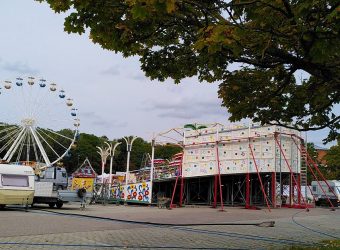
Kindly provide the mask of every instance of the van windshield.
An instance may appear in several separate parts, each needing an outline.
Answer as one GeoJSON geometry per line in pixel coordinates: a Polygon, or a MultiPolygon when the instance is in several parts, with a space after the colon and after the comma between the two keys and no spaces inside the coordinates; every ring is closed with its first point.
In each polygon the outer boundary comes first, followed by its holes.
{"type": "Polygon", "coordinates": [[[10,175],[4,174],[2,175],[1,176],[1,180],[2,186],[6,186],[23,187],[28,187],[29,185],[28,176],[20,175],[10,175]]]}

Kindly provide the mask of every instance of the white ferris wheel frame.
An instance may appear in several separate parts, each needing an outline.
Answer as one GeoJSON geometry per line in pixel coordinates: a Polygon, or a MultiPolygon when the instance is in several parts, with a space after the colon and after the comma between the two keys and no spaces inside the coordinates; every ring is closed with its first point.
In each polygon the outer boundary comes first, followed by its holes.
{"type": "MultiPolygon", "coordinates": [[[[55,139],[49,135],[41,128],[35,126],[35,118],[25,118],[21,120],[21,124],[9,125],[10,127],[5,130],[0,132],[9,132],[5,137],[11,137],[13,134],[13,137],[8,140],[1,150],[6,149],[10,145],[10,146],[2,160],[8,163],[10,162],[15,154],[19,150],[19,147],[23,148],[22,144],[27,140],[29,148],[31,141],[36,157],[37,162],[38,161],[37,152],[38,149],[47,167],[49,167],[53,165],[62,159],[69,152],[71,148],[74,144],[79,133],[79,126],[80,124],[78,116],[74,120],[74,129],[70,131],[72,131],[74,137],[69,137],[51,129],[47,128],[45,130],[49,132],[70,141],[66,144],[68,145],[63,145],[55,139]],[[59,155],[51,145],[47,141],[41,134],[42,133],[48,137],[61,146],[65,150],[63,154],[59,155]],[[46,152],[43,146],[42,141],[47,145],[57,157],[55,160],[51,161],[46,152]]],[[[11,89],[11,81],[4,81],[4,85],[5,89],[11,89]]],[[[33,86],[35,78],[33,77],[28,77],[28,84],[33,86]]],[[[30,161],[29,157],[30,153],[27,153],[26,157],[26,161],[30,161]]],[[[49,89],[54,92],[56,84],[52,83],[50,86],[53,86],[54,90],[49,89]]],[[[71,105],[67,104],[67,106],[73,106],[73,100],[71,105]]],[[[60,90],[60,92],[64,93],[64,90],[60,90]]],[[[47,81],[43,79],[40,79],[41,81],[47,81]]],[[[66,99],[70,102],[71,99],[66,99]]],[[[30,149],[26,146],[28,151],[30,149]]],[[[16,78],[22,80],[22,78],[16,78]]]]}

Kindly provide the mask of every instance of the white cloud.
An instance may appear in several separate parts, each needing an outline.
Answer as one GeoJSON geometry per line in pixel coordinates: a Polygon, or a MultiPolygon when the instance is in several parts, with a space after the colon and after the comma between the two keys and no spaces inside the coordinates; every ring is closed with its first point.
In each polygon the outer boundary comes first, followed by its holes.
{"type": "Polygon", "coordinates": [[[114,75],[112,76],[120,75],[120,70],[118,65],[114,65],[116,66],[112,66],[100,72],[103,74],[106,75],[114,75]]]}
{"type": "Polygon", "coordinates": [[[26,63],[21,61],[9,62],[4,61],[0,61],[0,68],[5,71],[18,73],[19,75],[23,74],[28,75],[26,74],[31,74],[36,75],[40,71],[32,67],[26,63]]]}

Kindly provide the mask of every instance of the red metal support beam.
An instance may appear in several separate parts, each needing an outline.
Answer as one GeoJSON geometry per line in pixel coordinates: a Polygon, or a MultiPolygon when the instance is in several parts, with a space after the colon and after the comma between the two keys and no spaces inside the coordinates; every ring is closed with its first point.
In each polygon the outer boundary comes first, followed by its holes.
{"type": "Polygon", "coordinates": [[[330,200],[328,196],[320,183],[315,173],[311,167],[310,166],[308,162],[307,164],[312,174],[316,181],[317,181],[318,185],[322,191],[324,195],[325,195],[328,202],[332,208],[334,210],[335,210],[334,206],[330,200]]]}
{"type": "MultiPolygon", "coordinates": [[[[301,186],[301,177],[299,173],[297,177],[298,186],[302,187],[301,186]]],[[[298,204],[301,205],[301,196],[302,194],[298,192],[298,204]]],[[[307,200],[307,197],[306,198],[307,200]]]]}
{"type": "Polygon", "coordinates": [[[185,178],[181,177],[180,192],[180,197],[179,206],[182,207],[183,201],[184,187],[184,179],[185,178]]]}
{"type": "Polygon", "coordinates": [[[272,204],[273,208],[276,208],[276,173],[274,172],[272,172],[271,180],[272,188],[271,186],[272,192],[271,191],[272,198],[272,204]]]}
{"type": "Polygon", "coordinates": [[[172,196],[170,204],[170,209],[174,208],[173,207],[173,203],[176,190],[177,186],[177,184],[179,176],[177,176],[175,182],[174,188],[172,194],[172,196]]]}
{"type": "MultiPolygon", "coordinates": [[[[313,199],[315,205],[316,201],[316,200],[311,188],[309,188],[311,187],[307,185],[308,189],[309,189],[313,199]]],[[[307,200],[307,197],[306,198],[307,200]]]]}
{"type": "Polygon", "coordinates": [[[246,203],[245,208],[247,209],[251,208],[250,203],[250,177],[249,170],[246,174],[246,203]]]}
{"type": "Polygon", "coordinates": [[[336,198],[337,196],[334,191],[329,184],[319,169],[317,165],[309,155],[307,152],[307,156],[309,160],[307,161],[310,162],[311,162],[318,173],[321,177],[321,179],[325,182],[329,189],[334,195],[336,198]]]}
{"type": "Polygon", "coordinates": [[[271,212],[270,206],[268,200],[268,198],[265,191],[264,186],[262,182],[262,179],[260,175],[258,167],[256,161],[253,151],[253,150],[250,143],[249,142],[249,147],[254,164],[256,168],[258,177],[260,182],[261,188],[266,202],[269,212],[271,212]]]}
{"type": "MultiPolygon", "coordinates": [[[[275,142],[276,142],[279,148],[281,153],[283,156],[287,166],[289,168],[291,175],[292,178],[294,183],[296,184],[298,190],[298,194],[299,192],[301,196],[304,204],[306,205],[306,209],[307,207],[307,202],[306,204],[305,200],[302,195],[301,191],[301,187],[299,186],[298,185],[295,177],[294,176],[292,169],[290,165],[282,148],[280,143],[277,138],[277,134],[275,134],[274,139],[275,137],[275,142]]],[[[291,184],[291,181],[290,182],[291,184]]]]}
{"type": "Polygon", "coordinates": [[[218,179],[218,175],[215,175],[214,178],[214,199],[213,208],[216,208],[217,206],[217,193],[218,179]]]}
{"type": "Polygon", "coordinates": [[[181,163],[179,167],[180,176],[181,180],[180,191],[180,197],[179,206],[182,207],[183,200],[184,186],[183,170],[183,164],[184,154],[184,150],[182,155],[181,162],[181,163]]]}
{"type": "Polygon", "coordinates": [[[223,197],[222,194],[222,186],[221,179],[220,166],[219,153],[218,144],[219,144],[217,140],[216,142],[216,155],[218,170],[219,186],[220,195],[221,211],[224,211],[223,197]]]}
{"type": "MultiPolygon", "coordinates": [[[[320,187],[325,196],[333,211],[335,210],[333,203],[331,202],[329,198],[319,181],[315,173],[310,165],[311,162],[317,171],[328,187],[331,192],[337,197],[338,196],[334,193],[333,189],[331,189],[327,181],[322,174],[318,168],[316,163],[313,160],[308,153],[307,149],[301,144],[300,146],[301,148],[297,147],[300,152],[300,154],[303,154],[303,150],[305,152],[307,157],[306,162],[307,165],[313,176],[317,182],[319,187],[320,187]]],[[[294,139],[293,139],[294,143],[298,146],[298,145],[294,139]]],[[[313,198],[315,202],[314,194],[313,197],[313,198]]],[[[293,136],[291,137],[293,138],[293,136]]]]}
{"type": "Polygon", "coordinates": [[[293,180],[294,176],[292,172],[290,173],[289,186],[289,204],[291,208],[293,206],[294,194],[294,185],[293,180]]]}
{"type": "MultiPolygon", "coordinates": [[[[322,173],[320,171],[316,163],[315,162],[308,153],[307,149],[301,144],[302,145],[300,145],[302,149],[306,152],[307,159],[307,163],[309,162],[313,164],[314,168],[316,169],[319,174],[330,190],[335,196],[337,196],[334,191],[330,186],[327,181],[324,177],[322,173]]],[[[295,137],[301,140],[303,140],[302,138],[298,136],[293,134],[292,136],[291,134],[291,137],[295,137]]],[[[301,149],[298,147],[299,150],[302,155],[301,149]]],[[[296,145],[297,145],[296,141],[294,140],[293,140],[296,145]]]]}

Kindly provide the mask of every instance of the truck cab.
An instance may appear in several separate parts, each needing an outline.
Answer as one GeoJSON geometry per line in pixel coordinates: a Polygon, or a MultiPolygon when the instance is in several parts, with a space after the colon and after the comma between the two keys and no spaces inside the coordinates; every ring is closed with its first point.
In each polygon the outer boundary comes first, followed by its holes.
{"type": "Polygon", "coordinates": [[[51,182],[53,183],[56,190],[62,190],[67,189],[68,182],[67,177],[67,172],[65,168],[59,167],[55,167],[53,166],[48,168],[42,172],[42,174],[39,179],[40,182],[51,182]]]}

